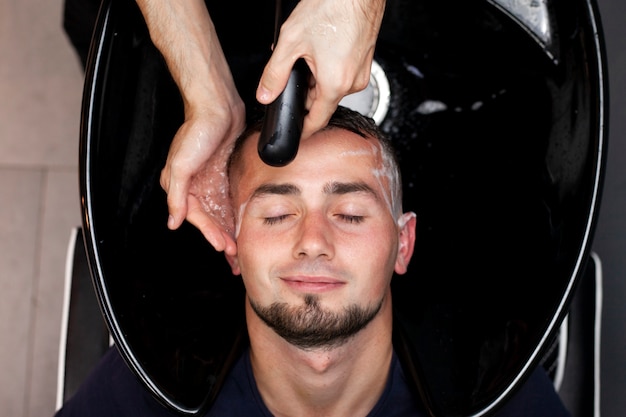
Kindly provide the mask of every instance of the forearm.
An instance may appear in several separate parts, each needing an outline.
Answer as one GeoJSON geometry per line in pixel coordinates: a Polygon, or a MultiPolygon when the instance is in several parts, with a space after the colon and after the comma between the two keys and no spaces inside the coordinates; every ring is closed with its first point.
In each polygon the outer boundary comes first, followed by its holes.
{"type": "MultiPolygon", "coordinates": [[[[136,0],[148,27],[152,41],[162,54],[183,98],[186,112],[207,110],[215,105],[216,96],[225,106],[240,106],[239,99],[229,67],[223,52],[213,23],[203,0],[136,0]]],[[[218,109],[226,111],[233,109],[218,109]]]]}

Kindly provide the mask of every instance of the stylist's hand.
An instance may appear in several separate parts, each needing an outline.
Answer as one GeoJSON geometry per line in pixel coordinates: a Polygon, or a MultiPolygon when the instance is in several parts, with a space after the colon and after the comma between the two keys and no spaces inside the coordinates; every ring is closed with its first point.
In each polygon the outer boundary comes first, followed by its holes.
{"type": "Polygon", "coordinates": [[[298,58],[304,58],[312,73],[311,83],[305,107],[309,111],[304,120],[302,139],[307,138],[318,130],[326,126],[338,104],[344,96],[364,89],[369,81],[372,60],[385,6],[385,0],[300,0],[288,19],[282,25],[277,43],[261,77],[256,96],[257,100],[264,105],[274,101],[284,89],[287,83],[291,69],[298,58]]]}
{"type": "Polygon", "coordinates": [[[222,103],[224,107],[217,105],[198,114],[193,111],[187,111],[185,115],[190,114],[178,131],[170,147],[166,164],[161,173],[161,185],[166,192],[169,214],[168,225],[170,229],[177,229],[185,218],[202,232],[204,236],[218,252],[223,250],[228,254],[234,254],[236,250],[234,239],[234,219],[228,191],[228,184],[226,172],[226,164],[233,142],[244,128],[245,116],[242,103],[239,108],[232,108],[222,103]]]}
{"type": "Polygon", "coordinates": [[[161,173],[160,182],[167,195],[167,203],[169,212],[168,227],[175,230],[186,219],[199,229],[216,250],[232,254],[236,252],[233,227],[234,223],[233,212],[228,195],[228,186],[225,168],[228,153],[236,138],[245,129],[245,107],[236,87],[204,0],[136,0],[148,27],[152,41],[162,54],[183,98],[185,119],[172,141],[165,166],[161,173]]]}

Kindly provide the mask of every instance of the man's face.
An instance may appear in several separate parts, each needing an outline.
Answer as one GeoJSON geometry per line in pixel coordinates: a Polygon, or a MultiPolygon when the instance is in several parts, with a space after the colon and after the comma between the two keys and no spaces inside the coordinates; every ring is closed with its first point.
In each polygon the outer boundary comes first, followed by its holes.
{"type": "Polygon", "coordinates": [[[317,133],[301,143],[296,159],[286,166],[277,168],[266,165],[259,159],[256,149],[258,134],[250,138],[244,146],[241,165],[233,171],[230,182],[234,208],[237,215],[237,255],[229,260],[235,274],[241,273],[251,305],[259,316],[285,338],[302,347],[310,347],[340,343],[358,331],[374,317],[387,296],[393,271],[404,273],[413,249],[415,220],[412,216],[402,228],[392,216],[387,178],[383,175],[380,145],[376,140],[363,138],[345,130],[333,129],[317,133]]]}

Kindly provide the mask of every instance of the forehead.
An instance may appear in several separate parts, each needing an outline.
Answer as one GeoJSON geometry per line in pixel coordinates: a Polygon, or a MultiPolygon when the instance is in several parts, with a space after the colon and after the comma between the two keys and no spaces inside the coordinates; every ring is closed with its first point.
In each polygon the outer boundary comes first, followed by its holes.
{"type": "Polygon", "coordinates": [[[333,128],[316,133],[309,138],[302,141],[295,159],[284,167],[272,167],[262,162],[257,152],[258,132],[251,136],[243,146],[240,161],[231,178],[232,195],[240,194],[252,186],[268,182],[292,182],[300,180],[309,182],[319,180],[320,182],[329,180],[377,182],[377,175],[380,171],[382,166],[381,146],[377,139],[371,138],[364,138],[352,132],[337,128],[333,128]]]}

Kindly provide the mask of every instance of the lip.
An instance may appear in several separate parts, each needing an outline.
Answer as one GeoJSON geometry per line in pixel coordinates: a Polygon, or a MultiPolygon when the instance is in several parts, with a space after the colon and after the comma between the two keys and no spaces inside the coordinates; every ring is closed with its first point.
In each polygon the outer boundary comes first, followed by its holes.
{"type": "Polygon", "coordinates": [[[286,285],[295,290],[302,292],[313,292],[318,293],[336,290],[344,286],[345,282],[329,277],[307,276],[290,276],[288,277],[281,277],[281,279],[286,285]]]}

